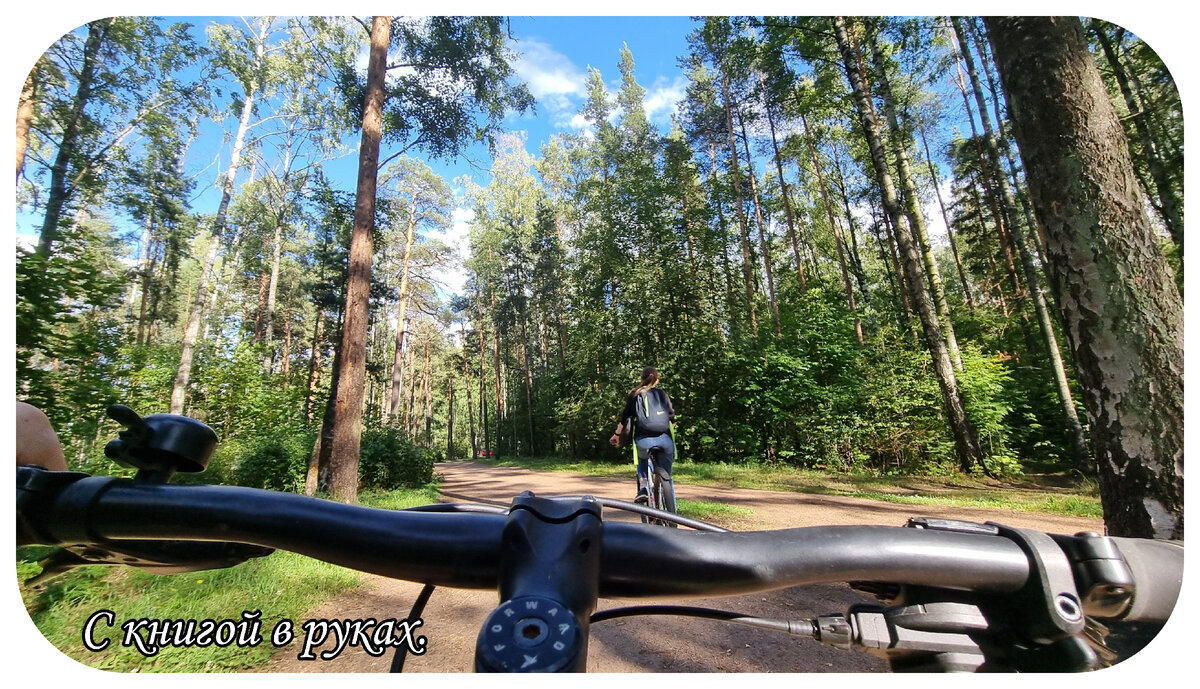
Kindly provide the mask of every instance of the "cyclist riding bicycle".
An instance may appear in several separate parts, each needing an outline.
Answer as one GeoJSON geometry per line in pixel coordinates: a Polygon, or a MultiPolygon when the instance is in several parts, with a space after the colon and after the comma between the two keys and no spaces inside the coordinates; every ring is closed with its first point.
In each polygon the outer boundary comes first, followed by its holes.
{"type": "Polygon", "coordinates": [[[641,384],[630,391],[626,404],[620,415],[617,428],[609,442],[614,445],[620,445],[623,430],[628,433],[632,425],[634,443],[637,449],[638,465],[637,470],[638,492],[634,502],[643,503],[648,502],[648,477],[647,456],[651,451],[656,451],[656,465],[662,469],[667,490],[673,497],[673,483],[671,477],[671,470],[675,454],[675,449],[670,426],[676,416],[668,394],[658,387],[660,373],[653,367],[646,366],[641,373],[641,384]]]}

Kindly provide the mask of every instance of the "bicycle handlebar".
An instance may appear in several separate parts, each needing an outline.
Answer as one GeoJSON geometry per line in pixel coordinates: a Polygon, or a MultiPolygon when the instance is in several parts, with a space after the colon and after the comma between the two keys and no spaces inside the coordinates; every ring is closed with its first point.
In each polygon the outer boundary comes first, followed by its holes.
{"type": "MultiPolygon", "coordinates": [[[[495,589],[500,572],[502,537],[506,522],[505,515],[387,510],[342,504],[303,496],[242,487],[142,484],[98,475],[75,480],[59,490],[52,502],[24,516],[34,532],[18,538],[18,543],[105,543],[130,539],[238,542],[292,551],[331,563],[384,576],[458,588],[495,589]]],[[[672,530],[610,521],[602,525],[599,597],[699,597],[747,593],[807,584],[861,580],[1007,595],[1024,588],[1031,577],[1030,557],[1017,543],[1003,536],[882,526],[831,526],[742,533],[709,533],[672,530]]],[[[1173,607],[1181,580],[1183,546],[1161,541],[1112,539],[1133,573],[1136,595],[1118,617],[1130,620],[1165,621],[1173,607]]]]}

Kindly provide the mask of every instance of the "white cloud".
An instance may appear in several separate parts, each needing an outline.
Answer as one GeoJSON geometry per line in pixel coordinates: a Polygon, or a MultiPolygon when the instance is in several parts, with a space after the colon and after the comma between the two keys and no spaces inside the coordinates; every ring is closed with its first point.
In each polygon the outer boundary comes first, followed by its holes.
{"type": "Polygon", "coordinates": [[[591,122],[581,114],[577,113],[566,122],[566,125],[573,129],[590,132],[591,130],[591,122]]]}
{"type": "Polygon", "coordinates": [[[515,65],[515,71],[526,83],[530,92],[538,102],[552,111],[560,111],[571,107],[573,98],[583,98],[586,92],[586,73],[573,63],[569,58],[553,49],[549,44],[533,39],[520,40],[516,49],[522,54],[515,65]]]}
{"type": "Polygon", "coordinates": [[[677,110],[678,103],[686,96],[686,81],[684,77],[676,76],[672,81],[660,76],[656,79],[654,84],[649,88],[643,102],[647,117],[652,122],[658,124],[666,124],[670,122],[671,117],[677,110]]]}

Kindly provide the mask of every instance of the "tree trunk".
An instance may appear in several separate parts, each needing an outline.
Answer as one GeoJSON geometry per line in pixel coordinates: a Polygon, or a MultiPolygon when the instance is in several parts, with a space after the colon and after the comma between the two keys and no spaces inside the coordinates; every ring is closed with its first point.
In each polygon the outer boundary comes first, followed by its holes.
{"type": "Polygon", "coordinates": [[[432,447],[432,392],[433,380],[431,366],[431,362],[430,343],[426,341],[424,349],[422,379],[422,388],[424,403],[425,440],[424,447],[432,447]]]}
{"type": "Polygon", "coordinates": [[[307,473],[305,493],[310,496],[315,494],[318,490],[329,490],[333,427],[336,417],[336,393],[339,382],[341,352],[335,349],[333,358],[331,379],[320,431],[315,442],[307,473]]]}
{"type": "MultiPolygon", "coordinates": [[[[274,329],[275,312],[277,299],[282,246],[282,226],[278,223],[274,231],[272,260],[267,293],[265,315],[264,340],[268,346],[272,345],[274,329]]],[[[270,358],[273,364],[273,353],[270,358]]]]}
{"type": "Polygon", "coordinates": [[[472,385],[470,371],[470,359],[467,355],[466,344],[465,323],[460,323],[460,327],[462,339],[463,353],[463,368],[465,379],[465,389],[467,397],[467,405],[472,453],[471,457],[474,458],[478,456],[478,446],[471,387],[472,385]]]}
{"type": "Polygon", "coordinates": [[[29,131],[31,126],[37,100],[41,66],[42,61],[39,59],[27,77],[21,92],[16,121],[16,152],[15,156],[16,170],[16,180],[19,181],[23,169],[28,142],[29,131]]]}
{"type": "MultiPolygon", "coordinates": [[[[222,195],[214,222],[210,244],[200,275],[200,281],[190,310],[184,337],[181,342],[181,357],[171,395],[170,414],[182,414],[186,397],[186,390],[190,375],[193,356],[203,318],[208,279],[215,263],[220,242],[224,234],[228,209],[234,190],[234,186],[249,125],[258,86],[257,82],[252,80],[245,96],[238,128],[231,153],[231,161],[223,182],[222,195]]],[[[255,48],[257,61],[260,65],[265,55],[266,27],[264,23],[255,48]]]]}
{"type": "Polygon", "coordinates": [[[499,327],[495,320],[496,309],[494,292],[489,289],[491,312],[493,316],[493,358],[495,378],[496,413],[497,443],[499,449],[500,431],[501,425],[506,416],[506,410],[503,403],[501,362],[499,340],[499,327]]]}
{"type": "MultiPolygon", "coordinates": [[[[145,322],[149,290],[149,285],[153,269],[152,260],[156,253],[155,241],[152,233],[153,215],[153,205],[147,213],[140,242],[137,279],[131,281],[128,320],[133,321],[133,304],[135,300],[139,302],[139,313],[136,319],[137,325],[134,341],[137,345],[141,345],[145,332],[145,322]],[[140,291],[140,295],[135,299],[134,291],[140,291]]],[[[131,321],[129,327],[132,335],[133,326],[131,321]]]]}
{"type": "Polygon", "coordinates": [[[1047,235],[1048,270],[1075,360],[1097,454],[1106,527],[1111,536],[1183,539],[1184,366],[1182,301],[1140,198],[1125,136],[1085,42],[1080,21],[1074,17],[990,17],[987,23],[1035,209],[1047,235]]]}
{"type": "Polygon", "coordinates": [[[966,48],[958,19],[952,19],[961,44],[979,109],[987,148],[994,166],[992,170],[1000,184],[1009,226],[1034,307],[1040,330],[1050,359],[1051,367],[1067,427],[1071,435],[1075,467],[1081,471],[1091,471],[1092,464],[1070,390],[1064,365],[1045,298],[1040,285],[1041,281],[1034,263],[1023,228],[1016,218],[1016,209],[1011,189],[1007,183],[1007,177],[1000,169],[999,160],[1000,154],[998,145],[986,111],[982,90],[970,53],[966,48]]]}
{"type": "Polygon", "coordinates": [[[922,273],[921,264],[911,238],[901,223],[904,216],[898,201],[887,164],[882,141],[872,105],[867,95],[854,50],[850,44],[843,17],[833,19],[837,43],[842,53],[844,64],[855,99],[860,120],[880,185],[885,207],[892,220],[898,242],[908,287],[924,330],[926,343],[931,355],[955,443],[960,465],[964,471],[969,471],[975,463],[988,472],[982,460],[975,429],[967,417],[953,368],[922,273]]]}
{"type": "MultiPolygon", "coordinates": [[[[712,197],[714,202],[720,240],[720,253],[722,265],[722,273],[725,289],[725,300],[726,310],[729,314],[733,314],[734,293],[732,277],[730,271],[728,256],[728,231],[722,207],[716,153],[715,136],[709,141],[709,155],[711,163],[711,171],[709,179],[712,197]]],[[[722,336],[724,342],[724,330],[721,328],[722,336]]]]}
{"type": "Polygon", "coordinates": [[[952,226],[940,190],[940,184],[927,141],[923,124],[919,129],[921,139],[926,155],[927,163],[943,219],[946,226],[947,235],[967,306],[973,310],[975,306],[972,295],[959,254],[952,226]]]}
{"type": "Polygon", "coordinates": [[[372,24],[355,208],[346,303],[346,313],[340,348],[342,357],[332,442],[331,497],[339,502],[352,503],[357,501],[358,467],[361,436],[362,402],[365,379],[365,357],[373,241],[375,203],[387,54],[390,38],[390,17],[375,16],[372,24]]]}
{"type": "Polygon", "coordinates": [[[743,272],[749,317],[753,335],[757,339],[758,334],[752,261],[750,250],[747,225],[744,208],[744,200],[740,180],[740,172],[732,122],[732,109],[733,105],[730,101],[727,76],[723,74],[722,81],[725,115],[731,155],[731,170],[736,200],[736,214],[739,222],[741,251],[743,259],[743,272]]]}
{"type": "Polygon", "coordinates": [[[805,294],[807,290],[806,280],[803,268],[803,262],[797,238],[794,219],[783,170],[782,161],[777,140],[775,127],[764,76],[760,71],[758,75],[763,92],[763,100],[770,132],[775,164],[778,174],[788,231],[788,235],[794,252],[799,283],[801,294],[805,294]]]}
{"type": "Polygon", "coordinates": [[[907,214],[917,243],[921,250],[921,258],[933,292],[934,304],[943,327],[949,354],[956,369],[961,372],[963,365],[943,284],[937,264],[934,259],[907,152],[909,142],[896,111],[883,56],[873,31],[868,31],[868,38],[879,84],[878,94],[889,122],[892,142],[896,151],[898,180],[907,204],[907,214]]]}
{"type": "Polygon", "coordinates": [[[454,427],[454,376],[452,374],[447,376],[448,396],[448,422],[447,445],[447,461],[453,461],[455,456],[454,451],[453,433],[454,427]]]}
{"type": "Polygon", "coordinates": [[[397,332],[392,367],[391,385],[388,404],[382,416],[385,424],[396,415],[399,408],[402,379],[402,351],[404,343],[405,331],[404,325],[408,300],[408,285],[410,273],[411,250],[414,244],[417,219],[416,213],[418,200],[417,186],[414,182],[412,190],[412,201],[410,206],[404,253],[403,252],[401,281],[399,289],[399,304],[397,320],[397,332]]]}
{"type": "Polygon", "coordinates": [[[478,323],[477,332],[480,350],[479,364],[480,368],[480,404],[483,427],[483,443],[485,451],[490,453],[492,449],[486,393],[486,379],[485,358],[486,346],[484,338],[484,321],[482,311],[477,299],[475,304],[478,323]]]}
{"type": "Polygon", "coordinates": [[[79,143],[85,108],[89,103],[95,77],[96,64],[101,45],[109,28],[115,20],[111,19],[94,21],[88,25],[88,34],[84,45],[81,68],[70,114],[63,132],[51,170],[45,213],[36,253],[44,257],[49,257],[53,249],[53,242],[58,239],[60,218],[68,195],[67,182],[68,167],[75,150],[79,143]]]}
{"type": "Polygon", "coordinates": [[[989,67],[985,39],[981,37],[976,18],[973,18],[967,23],[979,54],[981,64],[988,83],[988,89],[992,96],[992,104],[996,122],[997,139],[1007,164],[1007,173],[1012,186],[1018,190],[1016,196],[1031,234],[1030,240],[1044,263],[1044,239],[1040,237],[1040,228],[1035,221],[1033,211],[1025,195],[1018,193],[1021,186],[1016,163],[1008,140],[1009,134],[1006,134],[1005,119],[1001,114],[1000,105],[1001,96],[993,72],[989,67]]]}
{"type": "Polygon", "coordinates": [[[751,184],[752,198],[760,243],[760,250],[762,254],[767,282],[768,295],[776,337],[781,337],[781,328],[778,307],[775,294],[772,263],[770,253],[769,243],[766,236],[765,224],[762,217],[756,178],[753,166],[744,120],[740,115],[738,119],[747,158],[748,175],[751,184]]]}
{"type": "Polygon", "coordinates": [[[311,421],[313,417],[313,411],[315,396],[315,391],[319,381],[321,352],[320,347],[320,342],[322,327],[324,320],[322,312],[318,309],[315,315],[313,337],[312,341],[304,406],[304,413],[307,420],[311,421]]]}

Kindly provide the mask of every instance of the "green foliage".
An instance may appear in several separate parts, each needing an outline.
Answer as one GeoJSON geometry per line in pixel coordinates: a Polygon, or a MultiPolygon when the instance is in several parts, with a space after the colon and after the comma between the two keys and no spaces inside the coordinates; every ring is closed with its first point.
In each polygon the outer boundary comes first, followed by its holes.
{"type": "Polygon", "coordinates": [[[968,416],[975,426],[989,468],[998,473],[1020,473],[1020,463],[1009,448],[1009,419],[1012,409],[1009,396],[1013,386],[1011,372],[1000,357],[983,355],[976,347],[967,346],[961,349],[964,368],[958,378],[968,416]]]}
{"type": "Polygon", "coordinates": [[[304,486],[310,456],[316,433],[299,423],[275,428],[263,435],[236,438],[221,445],[215,455],[209,471],[205,471],[205,482],[212,482],[216,479],[231,480],[238,485],[273,490],[299,492],[304,486]]]}
{"type": "Polygon", "coordinates": [[[360,485],[363,489],[389,490],[400,487],[419,487],[433,480],[433,464],[441,459],[437,451],[415,445],[405,438],[399,429],[392,427],[370,428],[363,431],[361,442],[359,463],[360,485]]]}

